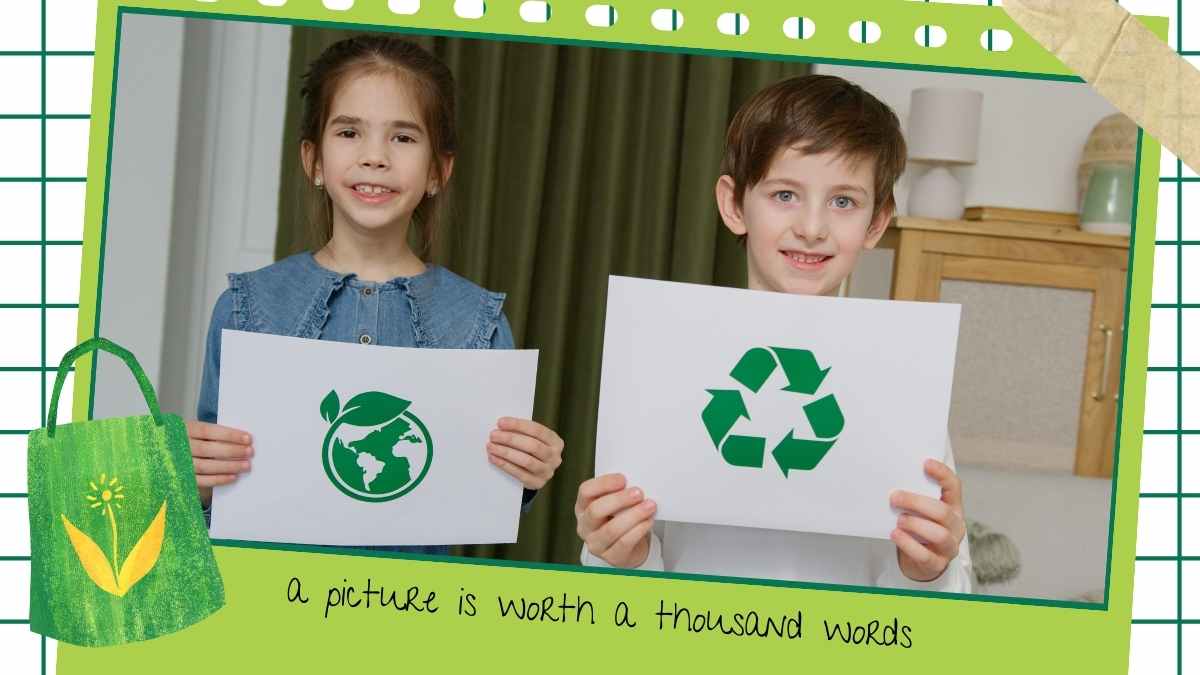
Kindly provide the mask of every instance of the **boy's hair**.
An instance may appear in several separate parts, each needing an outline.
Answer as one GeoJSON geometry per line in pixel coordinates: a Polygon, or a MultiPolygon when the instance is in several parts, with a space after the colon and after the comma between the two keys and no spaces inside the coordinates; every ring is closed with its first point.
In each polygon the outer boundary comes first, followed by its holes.
{"type": "MultiPolygon", "coordinates": [[[[454,78],[448,67],[435,56],[416,44],[389,35],[359,35],[331,44],[312,62],[303,77],[301,90],[302,106],[300,140],[314,143],[316,160],[321,158],[321,140],[328,121],[334,95],[350,76],[389,74],[399,77],[413,95],[430,143],[433,161],[441,183],[445,159],[454,155],[457,148],[455,117],[454,78]]],[[[421,239],[415,253],[422,258],[431,250],[438,223],[440,208],[448,193],[444,184],[436,196],[424,197],[414,211],[412,220],[421,239]]],[[[324,246],[332,236],[332,205],[327,193],[308,186],[309,211],[314,249],[324,246]]]]}
{"type": "Polygon", "coordinates": [[[882,209],[894,206],[893,186],[904,170],[907,151],[899,120],[891,108],[860,87],[840,77],[829,75],[806,75],[783,80],[759,91],[739,108],[728,128],[720,174],[732,176],[736,204],[741,207],[746,190],[765,178],[772,162],[781,149],[798,146],[807,155],[832,151],[852,162],[872,161],[874,166],[874,219],[882,209]]]}

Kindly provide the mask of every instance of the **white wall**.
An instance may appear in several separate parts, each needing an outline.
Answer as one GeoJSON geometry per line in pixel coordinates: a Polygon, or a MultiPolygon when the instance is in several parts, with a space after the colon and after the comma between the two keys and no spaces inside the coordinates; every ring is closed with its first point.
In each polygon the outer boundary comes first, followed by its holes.
{"type": "MultiPolygon", "coordinates": [[[[178,129],[184,25],[182,18],[127,15],[123,21],[114,124],[99,333],[132,351],[153,383],[159,381],[169,244],[171,231],[175,167],[174,147],[178,129]]],[[[103,355],[97,362],[95,417],[142,414],[147,410],[139,389],[123,363],[103,355]]]]}
{"type": "MultiPolygon", "coordinates": [[[[213,303],[226,286],[225,273],[256,268],[272,262],[277,219],[277,199],[290,47],[290,26],[199,20],[128,14],[123,21],[99,327],[101,334],[133,350],[156,388],[163,409],[191,419],[195,415],[206,331],[213,303]]],[[[97,368],[95,417],[143,414],[146,407],[132,379],[114,359],[101,359],[97,368]]]]}
{"type": "Polygon", "coordinates": [[[201,380],[206,334],[215,300],[227,286],[226,273],[260,268],[273,262],[278,213],[278,197],[290,49],[291,27],[283,25],[214,21],[189,21],[188,38],[195,41],[197,62],[186,66],[194,70],[194,119],[190,123],[196,134],[182,137],[179,158],[181,176],[188,172],[184,165],[194,166],[195,180],[189,184],[178,221],[193,223],[194,238],[175,237],[171,268],[188,283],[179,283],[168,293],[174,302],[166,314],[163,371],[171,376],[163,384],[163,397],[187,418],[194,418],[201,380]]]}
{"type": "MultiPolygon", "coordinates": [[[[1099,120],[1118,111],[1086,84],[991,76],[952,74],[903,70],[824,65],[816,65],[816,73],[839,75],[858,84],[894,109],[907,130],[911,91],[921,87],[962,87],[984,92],[978,162],[975,166],[954,169],[966,188],[966,204],[1057,211],[1076,211],[1076,172],[1088,134],[1099,120]]],[[[906,214],[907,196],[911,178],[924,170],[910,165],[897,190],[899,213],[906,214]]]]}

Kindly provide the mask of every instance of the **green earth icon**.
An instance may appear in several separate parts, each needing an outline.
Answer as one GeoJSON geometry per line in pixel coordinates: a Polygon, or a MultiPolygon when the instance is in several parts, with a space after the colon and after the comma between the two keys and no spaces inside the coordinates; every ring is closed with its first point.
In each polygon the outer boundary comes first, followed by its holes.
{"type": "Polygon", "coordinates": [[[427,474],[432,460],[433,444],[428,429],[409,409],[411,402],[386,393],[374,391],[362,393],[350,399],[344,407],[339,406],[336,391],[331,391],[321,403],[321,414],[330,424],[322,445],[323,467],[334,486],[348,496],[362,501],[379,502],[399,498],[415,489],[427,474]]]}

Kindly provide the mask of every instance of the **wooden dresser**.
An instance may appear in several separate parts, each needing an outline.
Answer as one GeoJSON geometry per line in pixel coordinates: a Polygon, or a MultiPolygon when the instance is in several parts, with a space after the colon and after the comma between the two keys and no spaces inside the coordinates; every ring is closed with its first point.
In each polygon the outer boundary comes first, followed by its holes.
{"type": "MultiPolygon", "coordinates": [[[[1031,431],[1047,407],[1065,411],[1042,426],[1055,427],[1060,447],[1069,441],[1063,429],[1077,404],[1078,412],[1073,465],[1077,476],[1111,477],[1115,423],[1122,350],[1129,238],[1086,233],[1074,228],[1001,221],[942,220],[899,217],[879,245],[894,250],[891,296],[897,300],[943,301],[951,289],[960,297],[990,297],[1000,301],[964,302],[962,335],[970,334],[968,321],[977,321],[986,333],[982,343],[985,355],[995,348],[1001,359],[1008,348],[1016,351],[1007,355],[1014,373],[1025,367],[1026,376],[1013,376],[1003,363],[996,363],[992,386],[1002,390],[978,395],[978,401],[996,401],[998,409],[1008,410],[1007,417],[1029,418],[1031,431]],[[1049,364],[1049,371],[1067,362],[1076,364],[1065,370],[1075,382],[1053,381],[1054,387],[1039,385],[1037,363],[1049,364]],[[1048,336],[1063,333],[1060,354],[1046,353],[1044,330],[1048,336]],[[1054,320],[1058,306],[1069,308],[1062,323],[1054,320]],[[1033,403],[1040,394],[1057,396],[1045,405],[1033,403]],[[1009,344],[1024,340],[1035,346],[1043,338],[1041,346],[1022,347],[1009,344]],[[1039,312],[1032,309],[1044,298],[1047,304],[1039,312]],[[1008,304],[1008,315],[995,307],[1008,304]],[[1072,392],[1077,392],[1074,402],[1066,399],[1072,392]]],[[[995,427],[1020,429],[1021,419],[1003,419],[995,427]]],[[[987,411],[971,410],[985,428],[987,411]]]]}

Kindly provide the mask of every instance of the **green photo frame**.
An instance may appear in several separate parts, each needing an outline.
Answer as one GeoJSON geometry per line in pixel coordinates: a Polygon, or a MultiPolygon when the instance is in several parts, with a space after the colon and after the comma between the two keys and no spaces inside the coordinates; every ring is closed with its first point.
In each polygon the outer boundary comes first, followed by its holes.
{"type": "MultiPolygon", "coordinates": [[[[760,664],[839,672],[1015,671],[1124,672],[1128,659],[1148,338],[1160,146],[1150,136],[1139,133],[1125,318],[1105,593],[1101,602],[1046,600],[609,569],[460,557],[445,558],[246,543],[217,545],[216,556],[226,587],[227,607],[207,621],[174,635],[142,644],[95,650],[59,645],[58,666],[62,673],[192,671],[229,667],[240,672],[358,667],[359,659],[382,660],[364,667],[450,666],[455,668],[626,670],[743,668],[760,664]],[[404,608],[351,606],[351,586],[361,592],[369,582],[410,597],[404,608]]],[[[859,3],[761,3],[740,9],[720,0],[688,0],[664,22],[651,17],[661,7],[625,0],[544,3],[545,20],[530,20],[521,0],[491,0],[460,16],[461,3],[327,0],[99,0],[78,336],[95,336],[106,298],[102,284],[119,38],[123,18],[135,14],[201,18],[794,61],[1079,82],[1058,60],[1026,36],[1000,8],[877,0],[859,3]],[[802,15],[819,28],[810,36],[789,37],[782,27],[802,15]],[[913,38],[932,25],[944,28],[951,38],[937,48],[913,38]],[[993,34],[1003,31],[1013,42],[1004,52],[993,47],[993,34]]],[[[76,420],[91,417],[95,395],[93,361],[85,358],[77,365],[73,409],[76,420]]],[[[1161,38],[1168,27],[1164,19],[1142,18],[1161,38]]]]}

